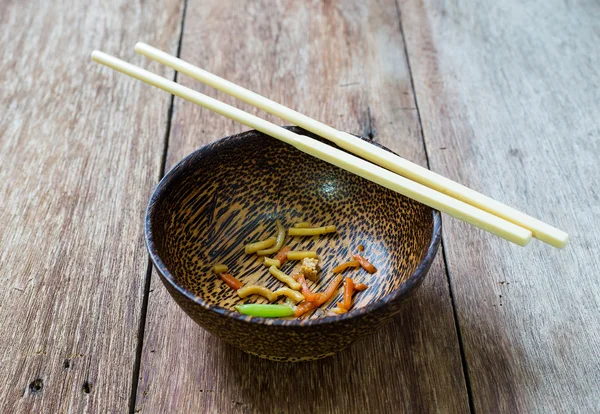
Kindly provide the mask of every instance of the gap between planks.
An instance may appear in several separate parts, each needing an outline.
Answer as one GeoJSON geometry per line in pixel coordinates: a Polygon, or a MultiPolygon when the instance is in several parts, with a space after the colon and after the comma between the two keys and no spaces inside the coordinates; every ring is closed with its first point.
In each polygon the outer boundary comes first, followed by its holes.
{"type": "MultiPolygon", "coordinates": [[[[475,413],[471,382],[469,375],[468,364],[464,348],[462,334],[457,312],[454,293],[450,275],[449,265],[446,253],[446,242],[442,230],[441,243],[441,252],[444,263],[444,269],[448,286],[459,348],[461,361],[468,399],[469,409],[471,413],[475,413]]],[[[404,53],[406,60],[409,77],[420,131],[420,135],[424,149],[427,168],[431,169],[430,165],[429,154],[424,134],[420,108],[418,102],[410,59],[403,26],[401,8],[398,0],[395,1],[397,12],[399,28],[403,43],[404,53]]]]}
{"type": "MultiPolygon", "coordinates": [[[[140,320],[138,329],[136,353],[132,377],[132,383],[129,407],[129,414],[135,414],[135,408],[141,363],[141,357],[143,350],[144,338],[146,321],[151,281],[153,265],[149,255],[148,256],[146,274],[144,282],[144,291],[140,316],[140,320]]],[[[167,116],[167,122],[165,130],[163,152],[157,183],[164,177],[165,173],[171,128],[174,109],[174,95],[171,95],[170,103],[167,116]]],[[[185,26],[185,22],[188,0],[183,0],[183,9],[181,19],[179,36],[176,56],[180,57],[185,26]]],[[[173,81],[177,82],[178,76],[178,72],[174,70],[173,81]]]]}

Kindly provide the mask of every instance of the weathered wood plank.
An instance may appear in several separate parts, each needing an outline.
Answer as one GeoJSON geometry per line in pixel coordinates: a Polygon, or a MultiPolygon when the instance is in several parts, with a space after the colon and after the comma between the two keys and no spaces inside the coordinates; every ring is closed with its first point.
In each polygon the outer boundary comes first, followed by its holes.
{"type": "Polygon", "coordinates": [[[590,1],[503,1],[451,2],[415,0],[401,3],[402,18],[430,162],[434,170],[567,230],[571,235],[571,245],[561,252],[537,242],[522,250],[451,219],[444,221],[444,238],[476,412],[600,412],[600,238],[596,229],[600,226],[598,182],[600,145],[598,118],[600,111],[600,56],[598,52],[600,15],[597,3],[590,1]]]}
{"type": "MultiPolygon", "coordinates": [[[[176,306],[156,276],[152,278],[136,408],[144,412],[361,412],[368,408],[373,412],[464,412],[469,409],[446,278],[440,254],[420,292],[406,306],[404,314],[379,334],[363,341],[337,356],[319,362],[296,365],[268,362],[241,353],[204,332],[176,306]]],[[[403,47],[396,7],[393,1],[381,0],[367,4],[361,1],[328,2],[266,1],[247,3],[242,7],[235,1],[189,1],[182,48],[182,58],[344,130],[367,135],[374,129],[376,139],[422,165],[425,159],[403,47]]],[[[217,138],[241,131],[244,127],[190,104],[176,100],[168,154],[168,166],[198,147],[217,138]]],[[[183,83],[253,112],[257,111],[188,79],[180,78],[183,83]]]]}
{"type": "MultiPolygon", "coordinates": [[[[170,98],[112,71],[102,70],[88,58],[92,49],[97,48],[128,58],[134,56],[133,45],[141,38],[176,52],[183,3],[179,0],[134,2],[117,0],[82,2],[61,1],[9,1],[0,2],[0,108],[0,269],[0,413],[126,412],[129,407],[141,305],[148,262],[142,232],[143,215],[148,196],[159,175],[170,98]]],[[[170,78],[173,72],[153,67],[170,78]]]]}

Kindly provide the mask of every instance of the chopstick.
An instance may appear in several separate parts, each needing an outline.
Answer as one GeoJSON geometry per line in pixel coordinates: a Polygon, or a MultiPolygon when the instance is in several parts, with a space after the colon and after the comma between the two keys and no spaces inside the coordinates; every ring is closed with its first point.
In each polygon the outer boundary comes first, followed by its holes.
{"type": "Polygon", "coordinates": [[[169,54],[139,41],[134,47],[137,52],[230,95],[301,127],[335,143],[335,144],[376,164],[428,187],[434,189],[529,230],[534,237],[557,248],[565,247],[569,239],[567,233],[491,198],[387,151],[362,140],[354,136],[331,127],[262,96],[195,66],[169,54]]]}
{"type": "Polygon", "coordinates": [[[489,232],[521,246],[528,244],[532,236],[530,231],[496,216],[401,176],[388,170],[316,140],[305,136],[301,136],[281,127],[162,77],[99,51],[94,51],[91,57],[95,61],[123,73],[239,122],[291,145],[299,150],[401,194],[489,232]]]}

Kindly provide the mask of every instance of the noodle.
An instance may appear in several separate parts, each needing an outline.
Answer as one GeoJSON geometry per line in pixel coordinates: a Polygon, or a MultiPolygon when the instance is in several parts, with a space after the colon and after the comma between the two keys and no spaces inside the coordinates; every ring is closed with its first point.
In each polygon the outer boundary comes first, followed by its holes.
{"type": "Polygon", "coordinates": [[[245,298],[251,295],[255,294],[260,295],[264,297],[271,302],[277,299],[274,296],[274,292],[267,288],[262,286],[256,285],[249,285],[237,290],[237,293],[240,298],[245,298]]]}
{"type": "Polygon", "coordinates": [[[228,266],[224,264],[215,264],[213,267],[213,271],[218,274],[220,273],[224,273],[228,271],[228,266]]]}
{"type": "Polygon", "coordinates": [[[285,296],[290,299],[295,303],[297,303],[302,302],[305,298],[303,294],[295,290],[293,290],[289,288],[278,288],[274,293],[275,297],[278,298],[281,296],[285,296]]]}
{"type": "Polygon", "coordinates": [[[287,259],[291,261],[299,261],[304,259],[305,258],[317,258],[317,253],[314,251],[289,251],[287,254],[287,259]]]}
{"type": "Polygon", "coordinates": [[[277,220],[276,223],[277,228],[277,232],[276,241],[274,246],[270,248],[257,251],[257,255],[261,256],[268,255],[278,252],[282,247],[285,241],[286,231],[285,229],[279,220],[277,220]]]}
{"type": "Polygon", "coordinates": [[[288,234],[291,236],[310,236],[319,235],[336,232],[337,230],[336,226],[324,226],[326,227],[308,228],[299,228],[293,227],[288,230],[288,234]]]}
{"type": "Polygon", "coordinates": [[[274,266],[269,267],[269,272],[276,278],[282,282],[286,284],[291,288],[295,290],[299,290],[301,289],[301,285],[291,277],[287,275],[274,266]]]}
{"type": "Polygon", "coordinates": [[[282,265],[281,264],[280,261],[276,259],[266,258],[264,260],[264,264],[268,267],[274,266],[278,268],[282,265]]]}
{"type": "Polygon", "coordinates": [[[254,294],[260,295],[266,298],[270,302],[276,301],[279,297],[284,296],[291,299],[294,303],[298,303],[304,300],[306,298],[301,293],[286,287],[278,289],[274,292],[267,288],[262,286],[256,285],[251,285],[242,288],[237,291],[239,298],[245,298],[254,294]]]}
{"type": "Polygon", "coordinates": [[[253,243],[251,243],[245,246],[245,253],[248,254],[252,254],[257,252],[260,250],[268,248],[272,246],[276,243],[276,238],[274,237],[270,237],[266,239],[265,240],[253,243]]]}

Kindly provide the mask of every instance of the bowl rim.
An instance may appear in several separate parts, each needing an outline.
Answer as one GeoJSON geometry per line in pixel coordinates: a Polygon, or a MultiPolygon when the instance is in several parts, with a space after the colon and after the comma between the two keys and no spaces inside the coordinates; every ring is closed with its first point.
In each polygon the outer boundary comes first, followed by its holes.
{"type": "MultiPolygon", "coordinates": [[[[309,319],[287,319],[252,317],[212,304],[177,283],[175,278],[168,269],[158,254],[154,240],[151,224],[156,204],[166,192],[172,182],[176,180],[199,155],[227,141],[240,140],[246,136],[257,133],[265,135],[258,130],[249,130],[238,134],[224,137],[202,146],[183,158],[165,174],[153,191],[145,212],[144,231],[146,244],[152,263],[164,282],[166,282],[181,295],[198,305],[223,317],[232,318],[241,322],[263,325],[298,327],[307,327],[352,320],[379,309],[406,296],[420,283],[427,273],[438,250],[442,235],[441,228],[442,224],[441,213],[431,207],[433,223],[431,239],[425,255],[411,276],[397,289],[376,301],[361,308],[351,310],[345,314],[309,319]]],[[[311,133],[299,127],[293,126],[284,128],[300,133],[311,133]]],[[[358,137],[395,154],[394,152],[383,146],[359,136],[358,137]]]]}

